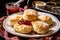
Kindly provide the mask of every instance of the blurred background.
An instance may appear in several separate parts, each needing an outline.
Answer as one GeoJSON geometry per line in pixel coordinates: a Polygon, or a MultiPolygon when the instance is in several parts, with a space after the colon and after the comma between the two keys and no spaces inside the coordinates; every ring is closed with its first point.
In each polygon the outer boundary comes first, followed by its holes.
{"type": "MultiPolygon", "coordinates": [[[[6,16],[5,4],[11,2],[17,2],[19,0],[0,0],[0,17],[4,16],[5,14],[6,16]]],[[[56,2],[59,6],[60,4],[60,0],[37,0],[39,1],[50,2],[56,2]]],[[[23,8],[26,4],[27,0],[23,0],[25,1],[21,3],[21,5],[23,8]]],[[[34,1],[38,1],[36,0],[30,0],[30,4],[34,1]]]]}
{"type": "MultiPolygon", "coordinates": [[[[5,9],[5,4],[11,2],[17,2],[19,0],[0,0],[0,18],[3,14],[4,16],[6,12],[5,9]]],[[[37,0],[40,1],[49,2],[49,1],[58,3],[59,4],[60,4],[60,0],[37,0]]],[[[24,5],[22,6],[26,5],[27,0],[24,0],[24,2],[20,4],[22,5],[20,6],[24,5]]],[[[30,0],[30,5],[33,1],[37,1],[35,0],[30,0]]]]}

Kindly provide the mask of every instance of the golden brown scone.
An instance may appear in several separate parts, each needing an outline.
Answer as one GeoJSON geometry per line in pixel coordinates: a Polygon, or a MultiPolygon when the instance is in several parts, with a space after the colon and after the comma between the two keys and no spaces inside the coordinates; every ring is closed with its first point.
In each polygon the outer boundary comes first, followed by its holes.
{"type": "Polygon", "coordinates": [[[14,25],[14,30],[17,32],[27,34],[25,33],[30,33],[32,30],[32,26],[21,24],[23,25],[21,25],[17,23],[14,25]]]}
{"type": "Polygon", "coordinates": [[[47,23],[40,21],[34,21],[32,22],[33,28],[33,29],[36,33],[40,34],[44,34],[48,32],[49,28],[49,25],[47,23]]]}
{"type": "Polygon", "coordinates": [[[30,9],[28,9],[24,11],[23,18],[25,20],[29,20],[30,21],[38,19],[38,14],[36,10],[30,9]]]}
{"type": "Polygon", "coordinates": [[[53,23],[52,18],[48,16],[42,15],[40,15],[39,17],[38,15],[38,19],[47,23],[50,25],[53,23]]]}
{"type": "Polygon", "coordinates": [[[21,20],[23,20],[22,15],[18,15],[14,18],[12,18],[10,19],[10,23],[13,27],[14,25],[14,24],[21,20]]]}

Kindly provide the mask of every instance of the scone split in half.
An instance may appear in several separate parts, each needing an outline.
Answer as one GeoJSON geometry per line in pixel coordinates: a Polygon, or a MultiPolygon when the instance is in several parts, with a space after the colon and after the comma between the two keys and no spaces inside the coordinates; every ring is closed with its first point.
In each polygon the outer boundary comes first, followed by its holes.
{"type": "Polygon", "coordinates": [[[49,16],[41,15],[37,17],[39,18],[38,19],[44,22],[45,22],[50,25],[53,24],[52,18],[49,16]]]}
{"type": "Polygon", "coordinates": [[[19,20],[23,20],[22,15],[14,14],[10,17],[9,16],[9,20],[8,24],[12,26],[15,26],[13,25],[19,21],[19,20]]]}
{"type": "Polygon", "coordinates": [[[17,32],[27,34],[25,33],[30,33],[32,30],[32,26],[31,21],[26,20],[22,21],[17,21],[19,22],[14,25],[14,30],[17,32]]]}
{"type": "Polygon", "coordinates": [[[30,33],[32,30],[32,26],[28,25],[24,25],[24,24],[21,25],[17,23],[14,25],[14,30],[17,32],[25,34],[30,33]]]}
{"type": "Polygon", "coordinates": [[[49,29],[49,25],[47,23],[40,21],[34,21],[33,23],[32,21],[33,29],[34,31],[39,34],[43,34],[47,33],[49,29]]]}

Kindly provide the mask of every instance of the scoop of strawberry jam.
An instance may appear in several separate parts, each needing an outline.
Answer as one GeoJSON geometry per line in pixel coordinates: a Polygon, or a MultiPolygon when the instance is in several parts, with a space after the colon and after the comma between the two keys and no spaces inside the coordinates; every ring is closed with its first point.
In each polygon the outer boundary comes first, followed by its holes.
{"type": "Polygon", "coordinates": [[[26,20],[24,21],[18,21],[18,24],[22,25],[20,24],[28,25],[32,25],[31,22],[31,21],[26,20]]]}

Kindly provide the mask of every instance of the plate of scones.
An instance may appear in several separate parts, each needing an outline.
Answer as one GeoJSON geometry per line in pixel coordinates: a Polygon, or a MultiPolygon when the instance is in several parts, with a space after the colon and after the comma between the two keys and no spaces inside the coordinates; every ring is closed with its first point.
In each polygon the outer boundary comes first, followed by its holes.
{"type": "Polygon", "coordinates": [[[59,20],[54,16],[50,14],[42,12],[37,11],[33,9],[26,9],[25,11],[21,13],[22,12],[11,14],[13,15],[9,15],[3,22],[3,28],[8,32],[14,35],[25,37],[43,37],[52,35],[56,33],[60,28],[59,24],[59,20]]]}

